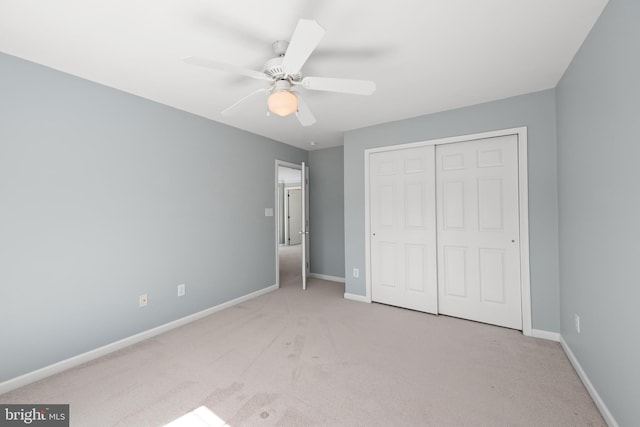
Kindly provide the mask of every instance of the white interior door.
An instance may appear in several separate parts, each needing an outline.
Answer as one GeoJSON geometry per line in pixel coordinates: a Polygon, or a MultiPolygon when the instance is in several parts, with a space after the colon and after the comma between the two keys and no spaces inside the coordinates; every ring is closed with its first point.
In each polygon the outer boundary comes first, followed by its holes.
{"type": "Polygon", "coordinates": [[[439,313],[522,330],[519,232],[518,189],[518,147],[516,134],[489,139],[438,145],[436,151],[438,271],[439,313]]]}
{"type": "Polygon", "coordinates": [[[306,290],[307,278],[310,272],[310,256],[309,233],[309,169],[305,162],[302,162],[301,174],[302,218],[302,228],[301,232],[302,242],[302,282],[303,290],[306,290]]]}
{"type": "Polygon", "coordinates": [[[302,204],[301,189],[287,189],[287,213],[286,211],[288,227],[287,226],[288,234],[287,241],[288,245],[296,245],[301,243],[302,237],[302,204]]]}
{"type": "Polygon", "coordinates": [[[380,152],[371,154],[369,160],[371,271],[372,300],[383,303],[431,313],[438,313],[437,293],[435,203],[434,145],[423,147],[380,152]]]}

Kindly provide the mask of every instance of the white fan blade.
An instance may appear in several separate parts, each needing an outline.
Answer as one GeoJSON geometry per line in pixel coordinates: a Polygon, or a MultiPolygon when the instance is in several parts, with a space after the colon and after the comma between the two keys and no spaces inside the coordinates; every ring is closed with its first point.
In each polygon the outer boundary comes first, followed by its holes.
{"type": "Polygon", "coordinates": [[[298,99],[298,111],[295,113],[298,119],[302,126],[310,126],[314,124],[316,120],[314,116],[304,100],[300,94],[296,92],[296,95],[298,99]]]}
{"type": "Polygon", "coordinates": [[[376,90],[376,86],[373,81],[335,78],[313,77],[306,77],[302,79],[301,84],[304,88],[311,90],[325,91],[345,93],[361,95],[371,95],[376,90]]]}
{"type": "Polygon", "coordinates": [[[242,75],[256,79],[271,81],[271,77],[262,72],[250,69],[240,67],[215,60],[190,56],[183,58],[183,61],[188,64],[202,67],[212,69],[220,70],[242,75]]]}
{"type": "Polygon", "coordinates": [[[253,96],[260,93],[266,92],[269,90],[265,88],[261,88],[247,95],[236,102],[222,111],[221,112],[222,115],[227,115],[231,114],[236,106],[237,106],[244,101],[253,96]]]}
{"type": "Polygon", "coordinates": [[[282,65],[285,74],[291,75],[299,72],[310,55],[317,46],[324,35],[326,31],[314,20],[300,19],[293,34],[283,60],[282,65]]]}

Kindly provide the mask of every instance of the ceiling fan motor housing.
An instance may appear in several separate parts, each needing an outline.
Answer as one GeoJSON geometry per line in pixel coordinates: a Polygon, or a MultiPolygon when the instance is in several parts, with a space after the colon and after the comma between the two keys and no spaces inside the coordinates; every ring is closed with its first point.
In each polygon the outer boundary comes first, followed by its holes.
{"type": "Polygon", "coordinates": [[[276,57],[267,61],[263,68],[263,72],[275,80],[287,79],[291,81],[298,82],[302,80],[302,74],[299,72],[292,74],[286,75],[282,66],[283,57],[276,57]]]}

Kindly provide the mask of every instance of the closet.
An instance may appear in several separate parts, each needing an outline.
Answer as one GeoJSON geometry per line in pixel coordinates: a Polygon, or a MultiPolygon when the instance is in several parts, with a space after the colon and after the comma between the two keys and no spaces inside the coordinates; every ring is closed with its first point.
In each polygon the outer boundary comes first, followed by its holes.
{"type": "Polygon", "coordinates": [[[483,138],[399,146],[368,153],[368,243],[371,301],[437,314],[443,314],[523,330],[521,249],[520,188],[518,133],[483,138]]]}

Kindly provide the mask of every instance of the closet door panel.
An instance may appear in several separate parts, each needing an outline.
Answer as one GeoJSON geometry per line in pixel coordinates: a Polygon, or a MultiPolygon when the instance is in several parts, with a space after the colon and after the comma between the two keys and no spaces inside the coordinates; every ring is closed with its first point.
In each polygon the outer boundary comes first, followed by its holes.
{"type": "Polygon", "coordinates": [[[438,278],[439,313],[522,330],[520,267],[518,192],[518,153],[517,136],[511,135],[488,139],[441,145],[436,147],[436,179],[438,278]]]}
{"type": "Polygon", "coordinates": [[[370,219],[370,240],[372,300],[378,302],[431,313],[437,313],[437,276],[436,267],[434,146],[382,152],[371,154],[369,159],[370,219]]]}

